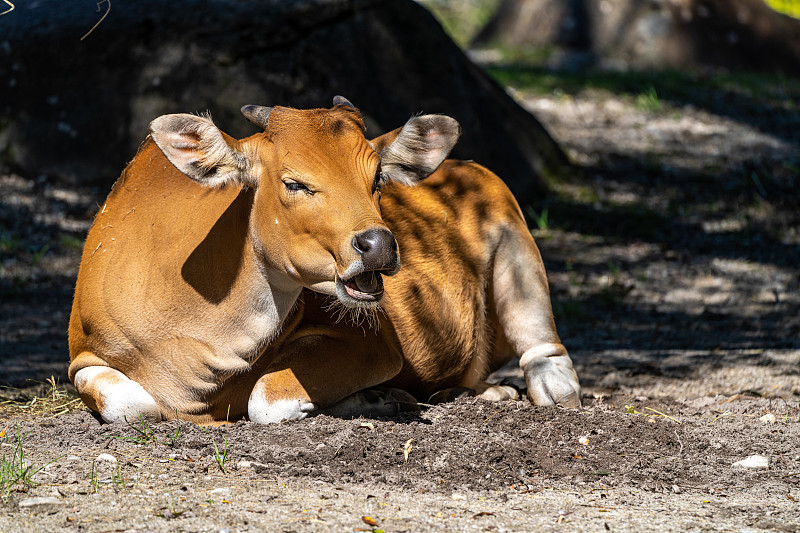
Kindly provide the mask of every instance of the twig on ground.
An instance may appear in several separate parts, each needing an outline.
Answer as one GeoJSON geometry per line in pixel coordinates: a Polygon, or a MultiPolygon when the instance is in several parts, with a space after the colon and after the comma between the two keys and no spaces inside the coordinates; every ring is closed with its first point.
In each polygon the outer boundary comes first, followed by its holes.
{"type": "Polygon", "coordinates": [[[408,461],[409,456],[413,448],[413,445],[411,444],[414,439],[412,438],[406,441],[404,445],[403,451],[404,455],[404,462],[407,463],[408,461]]]}
{"type": "Polygon", "coordinates": [[[578,102],[574,95],[570,95],[571,101],[576,111],[576,114],[585,127],[588,127],[588,124],[583,114],[580,109],[578,102]]]}
{"type": "Polygon", "coordinates": [[[684,446],[677,431],[678,430],[675,431],[676,437],[680,446],[678,456],[682,455],[682,454],[684,447],[684,446]]]}
{"type": "Polygon", "coordinates": [[[714,424],[717,420],[723,417],[730,415],[730,413],[731,412],[727,411],[725,412],[724,412],[715,417],[709,424],[710,425],[714,424]]]}
{"type": "Polygon", "coordinates": [[[682,424],[679,420],[666,414],[652,408],[648,407],[643,408],[651,411],[661,416],[665,417],[678,423],[678,424],[682,424]]]}

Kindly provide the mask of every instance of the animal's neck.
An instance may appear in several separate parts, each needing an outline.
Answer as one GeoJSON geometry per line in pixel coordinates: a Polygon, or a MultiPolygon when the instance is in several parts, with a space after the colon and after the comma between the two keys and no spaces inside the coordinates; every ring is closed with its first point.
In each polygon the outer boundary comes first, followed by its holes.
{"type": "Polygon", "coordinates": [[[286,276],[267,267],[260,248],[249,234],[244,251],[243,269],[241,278],[242,300],[252,319],[262,331],[261,342],[270,342],[281,330],[284,322],[296,303],[303,287],[292,281],[286,276]]]}

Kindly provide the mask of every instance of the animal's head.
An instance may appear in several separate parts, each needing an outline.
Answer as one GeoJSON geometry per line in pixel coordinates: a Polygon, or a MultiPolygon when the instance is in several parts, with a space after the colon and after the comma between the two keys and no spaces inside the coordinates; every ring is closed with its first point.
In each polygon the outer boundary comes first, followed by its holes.
{"type": "Polygon", "coordinates": [[[400,268],[399,252],[394,237],[381,218],[379,206],[381,184],[391,181],[412,185],[431,174],[445,159],[460,135],[460,127],[454,119],[440,115],[428,115],[411,118],[403,127],[373,144],[365,138],[363,120],[357,109],[343,97],[335,97],[332,109],[301,110],[279,107],[244,106],[241,113],[265,131],[242,140],[233,139],[219,130],[209,119],[192,115],[164,115],[150,124],[152,138],[170,161],[184,174],[208,187],[245,186],[256,190],[250,221],[250,230],[256,249],[271,279],[280,282],[281,277],[316,291],[334,295],[347,307],[374,307],[383,297],[382,275],[394,275],[400,268]]]}

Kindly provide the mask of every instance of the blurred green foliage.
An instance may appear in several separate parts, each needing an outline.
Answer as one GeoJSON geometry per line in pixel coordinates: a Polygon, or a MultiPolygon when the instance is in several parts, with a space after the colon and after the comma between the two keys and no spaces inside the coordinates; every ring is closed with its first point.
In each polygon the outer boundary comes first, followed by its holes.
{"type": "Polygon", "coordinates": [[[491,18],[500,3],[500,0],[419,0],[421,4],[434,14],[450,37],[462,48],[467,48],[472,39],[491,18]]]}
{"type": "Polygon", "coordinates": [[[636,96],[636,104],[639,109],[652,112],[659,111],[661,110],[662,106],[655,88],[651,84],[645,91],[636,96]]]}
{"type": "Polygon", "coordinates": [[[500,63],[484,67],[501,85],[536,94],[560,96],[567,95],[577,95],[588,90],[597,90],[632,97],[640,108],[656,111],[668,103],[693,103],[707,108],[726,104],[718,101],[723,94],[728,99],[735,98],[740,106],[750,101],[760,110],[766,105],[774,109],[796,111],[800,101],[800,86],[796,79],[777,74],[739,73],[724,73],[716,72],[707,74],[675,71],[594,71],[590,73],[549,69],[544,67],[522,63],[500,63]]]}
{"type": "Polygon", "coordinates": [[[792,17],[800,19],[800,0],[764,0],[767,5],[774,10],[792,17]]]}

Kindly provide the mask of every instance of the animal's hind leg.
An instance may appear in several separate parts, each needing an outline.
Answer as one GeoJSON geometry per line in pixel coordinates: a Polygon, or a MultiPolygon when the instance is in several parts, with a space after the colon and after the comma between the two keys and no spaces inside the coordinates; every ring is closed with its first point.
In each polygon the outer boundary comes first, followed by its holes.
{"type": "Polygon", "coordinates": [[[460,398],[476,396],[488,401],[497,402],[517,399],[520,393],[513,387],[505,385],[490,384],[484,381],[480,381],[472,387],[468,387],[460,386],[438,391],[428,398],[427,403],[432,404],[451,402],[460,398]]]}
{"type": "Polygon", "coordinates": [[[329,407],[320,410],[320,413],[340,418],[357,418],[362,416],[367,418],[386,417],[392,417],[403,411],[419,411],[419,406],[416,399],[408,393],[400,389],[380,387],[355,392],[329,407]]]}
{"type": "Polygon", "coordinates": [[[162,413],[152,396],[138,383],[130,379],[121,372],[112,368],[103,366],[88,366],[77,371],[73,378],[73,382],[85,404],[94,411],[100,414],[104,421],[111,423],[128,421],[132,423],[142,418],[152,422],[162,420],[162,413]]]}
{"type": "Polygon", "coordinates": [[[520,357],[520,366],[524,372],[528,397],[534,404],[541,405],[559,404],[570,407],[580,407],[580,386],[569,355],[558,336],[553,318],[546,275],[539,251],[527,228],[521,220],[511,222],[502,229],[494,259],[491,282],[492,296],[503,335],[514,353],[520,357]]]}

